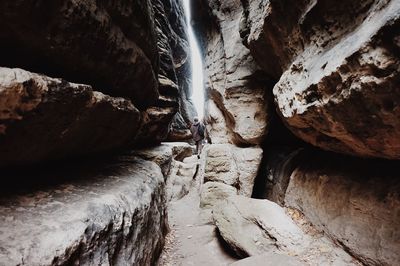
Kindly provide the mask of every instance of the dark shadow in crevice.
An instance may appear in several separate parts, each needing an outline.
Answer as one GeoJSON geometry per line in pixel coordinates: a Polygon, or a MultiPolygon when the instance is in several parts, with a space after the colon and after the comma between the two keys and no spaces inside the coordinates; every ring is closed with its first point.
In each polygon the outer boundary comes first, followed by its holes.
{"type": "MultiPolygon", "coordinates": [[[[235,259],[239,260],[243,258],[237,255],[232,249],[229,245],[223,238],[218,228],[215,228],[214,232],[219,244],[220,244],[221,249],[225,252],[224,253],[235,259]]],[[[249,255],[245,255],[245,253],[243,257],[247,257],[249,255]]]]}
{"type": "Polygon", "coordinates": [[[56,187],[66,184],[77,183],[89,183],[98,178],[105,178],[116,174],[121,171],[120,165],[129,164],[134,162],[134,157],[128,152],[115,151],[114,153],[108,154],[100,154],[70,158],[62,160],[46,161],[35,164],[20,166],[11,166],[0,169],[1,176],[0,181],[0,198],[5,198],[9,196],[26,194],[44,190],[51,190],[56,187]]]}

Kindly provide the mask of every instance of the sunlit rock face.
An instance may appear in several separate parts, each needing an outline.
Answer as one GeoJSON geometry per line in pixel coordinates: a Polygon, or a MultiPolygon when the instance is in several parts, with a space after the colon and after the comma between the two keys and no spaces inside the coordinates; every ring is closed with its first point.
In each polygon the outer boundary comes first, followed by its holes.
{"type": "Polygon", "coordinates": [[[194,16],[195,22],[202,25],[197,27],[202,37],[203,51],[205,59],[206,91],[207,95],[206,108],[206,120],[212,143],[231,143],[241,145],[260,144],[267,130],[267,101],[265,97],[266,84],[256,76],[259,69],[249,51],[243,44],[239,32],[239,26],[243,9],[241,1],[236,1],[197,1],[193,3],[194,16]]]}
{"type": "Polygon", "coordinates": [[[258,63],[270,76],[280,79],[273,91],[279,112],[288,126],[297,136],[314,145],[326,150],[366,157],[379,157],[391,159],[400,159],[400,93],[398,84],[400,79],[399,39],[400,3],[396,1],[344,1],[340,2],[330,1],[248,1],[243,15],[241,32],[245,43],[258,63]]]}

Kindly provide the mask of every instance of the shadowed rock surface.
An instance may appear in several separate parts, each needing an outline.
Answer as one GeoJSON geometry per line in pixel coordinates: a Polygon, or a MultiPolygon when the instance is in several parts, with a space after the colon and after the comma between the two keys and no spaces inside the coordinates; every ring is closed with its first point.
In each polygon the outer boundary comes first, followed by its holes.
{"type": "Polygon", "coordinates": [[[120,98],[114,98],[92,90],[91,86],[70,83],[60,79],[55,79],[18,69],[0,68],[0,167],[15,164],[24,164],[57,159],[79,155],[84,155],[108,150],[128,144],[135,136],[138,130],[140,122],[140,114],[130,101],[120,98]]]}
{"type": "Polygon", "coordinates": [[[2,22],[0,26],[0,54],[2,66],[19,67],[36,72],[45,73],[50,76],[61,77],[70,81],[88,84],[103,92],[113,96],[121,96],[131,99],[134,104],[141,109],[155,102],[158,96],[157,79],[159,61],[158,57],[153,12],[150,0],[131,1],[97,1],[93,0],[75,1],[70,0],[37,2],[28,0],[19,1],[7,0],[0,3],[0,13],[2,17],[2,22]]]}
{"type": "Polygon", "coordinates": [[[105,160],[84,165],[73,165],[27,173],[17,176],[14,170],[5,176],[28,184],[34,181],[24,182],[24,180],[35,178],[37,184],[28,186],[26,190],[21,190],[24,186],[18,185],[19,193],[2,195],[0,202],[1,243],[0,254],[1,264],[8,265],[153,265],[162,247],[167,224],[164,180],[159,167],[155,164],[130,156],[121,156],[112,160],[105,160]]]}

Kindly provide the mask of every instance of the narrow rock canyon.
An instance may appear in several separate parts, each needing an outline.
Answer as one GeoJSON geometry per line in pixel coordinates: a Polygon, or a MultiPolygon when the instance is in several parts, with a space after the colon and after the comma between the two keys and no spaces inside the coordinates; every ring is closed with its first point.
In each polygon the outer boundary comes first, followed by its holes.
{"type": "Polygon", "coordinates": [[[400,265],[400,0],[352,0],[339,2],[330,0],[151,0],[124,1],[66,0],[53,1],[3,0],[0,4],[0,204],[0,265],[266,265],[400,265]],[[197,155],[190,128],[197,114],[192,81],[192,54],[188,28],[193,26],[203,60],[205,102],[202,120],[206,127],[203,152],[197,155]],[[184,1],[190,3],[191,21],[186,20],[184,1]]]}

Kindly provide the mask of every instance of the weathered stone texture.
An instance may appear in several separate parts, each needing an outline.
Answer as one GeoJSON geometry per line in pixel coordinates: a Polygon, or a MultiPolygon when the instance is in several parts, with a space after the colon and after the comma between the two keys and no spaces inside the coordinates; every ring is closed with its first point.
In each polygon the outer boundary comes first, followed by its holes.
{"type": "Polygon", "coordinates": [[[18,69],[0,68],[0,166],[5,166],[11,164],[22,164],[105,151],[128,143],[136,134],[140,123],[140,115],[138,110],[128,101],[121,98],[114,98],[92,90],[91,86],[69,83],[60,79],[55,79],[18,69]]]}
{"type": "Polygon", "coordinates": [[[241,196],[230,196],[230,197],[218,203],[213,209],[213,217],[216,225],[222,237],[236,254],[241,257],[254,256],[269,253],[282,254],[294,257],[306,264],[311,265],[358,265],[351,256],[328,240],[322,236],[307,234],[286,214],[284,209],[279,206],[275,203],[265,200],[260,200],[252,199],[241,196]]]}
{"type": "Polygon", "coordinates": [[[241,1],[237,0],[231,1],[200,1],[193,3],[195,12],[195,20],[204,25],[202,29],[205,60],[206,87],[208,99],[206,105],[214,107],[206,109],[206,119],[212,143],[223,143],[227,141],[236,144],[260,144],[267,130],[267,101],[265,97],[266,85],[256,77],[258,68],[248,50],[242,43],[239,33],[239,21],[243,10],[241,1]],[[226,128],[227,133],[217,128],[226,128]],[[213,111],[216,107],[220,111],[213,111]]]}
{"type": "Polygon", "coordinates": [[[251,196],[253,189],[254,181],[257,174],[258,168],[262,158],[262,149],[257,147],[239,148],[229,144],[214,144],[209,146],[205,149],[206,155],[206,162],[204,176],[204,182],[208,182],[210,181],[223,183],[235,187],[238,191],[240,195],[251,196]]]}
{"type": "Polygon", "coordinates": [[[165,183],[159,167],[155,164],[130,156],[124,156],[112,161],[107,160],[83,166],[70,165],[67,169],[40,170],[39,174],[34,171],[20,175],[10,172],[8,177],[13,179],[18,189],[27,188],[10,195],[10,186],[0,200],[0,222],[1,226],[0,239],[0,260],[3,265],[153,265],[162,247],[167,228],[166,221],[165,183]],[[24,185],[32,182],[37,184],[28,186],[24,185]],[[41,190],[33,190],[38,186],[41,190]],[[47,185],[39,184],[44,181],[47,185]]]}
{"type": "Polygon", "coordinates": [[[92,0],[76,1],[69,0],[55,1],[43,1],[39,2],[27,0],[19,1],[6,0],[0,2],[0,12],[2,19],[0,27],[0,54],[2,66],[19,67],[36,72],[45,73],[50,76],[64,78],[71,81],[88,84],[103,92],[113,96],[122,96],[131,99],[135,105],[141,109],[152,104],[157,100],[158,94],[157,88],[158,58],[153,12],[150,0],[130,1],[96,1],[92,0]]]}
{"type": "Polygon", "coordinates": [[[269,75],[280,79],[274,88],[275,99],[282,117],[290,129],[300,138],[320,148],[337,152],[366,157],[379,157],[391,159],[400,159],[400,93],[398,84],[400,79],[399,44],[400,1],[343,1],[339,3],[334,1],[272,1],[249,1],[243,18],[242,35],[256,60],[269,75]]]}
{"type": "Polygon", "coordinates": [[[324,231],[353,255],[367,265],[398,265],[400,261],[400,238],[399,234],[400,222],[400,181],[398,171],[400,162],[389,162],[381,161],[375,162],[345,158],[337,158],[330,156],[315,155],[310,157],[295,170],[291,176],[285,199],[285,205],[300,210],[305,216],[312,223],[319,229],[324,231]]]}

